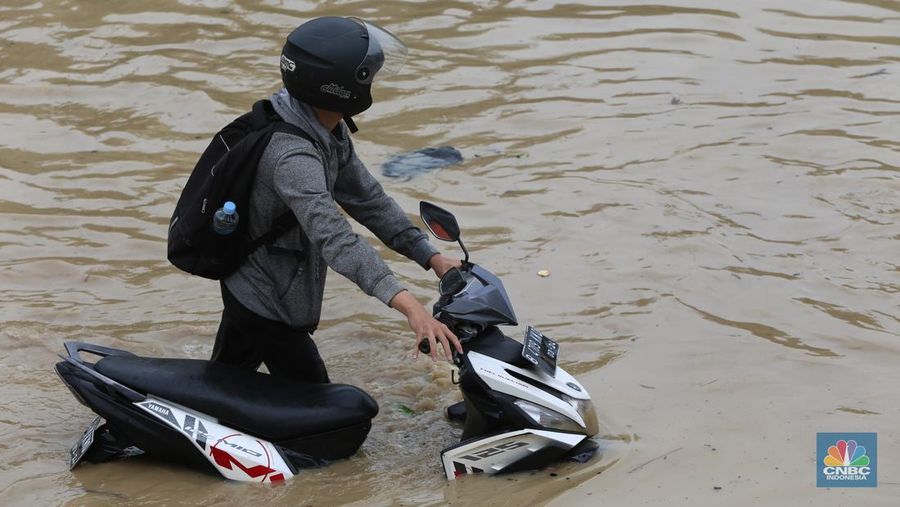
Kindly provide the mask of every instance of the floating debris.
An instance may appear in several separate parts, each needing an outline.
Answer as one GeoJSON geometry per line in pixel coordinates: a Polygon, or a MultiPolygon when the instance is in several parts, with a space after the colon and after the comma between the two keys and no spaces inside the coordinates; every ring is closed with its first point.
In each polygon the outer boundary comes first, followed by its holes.
{"type": "Polygon", "coordinates": [[[522,158],[528,157],[528,153],[524,151],[508,151],[497,148],[489,148],[480,153],[474,153],[473,158],[494,157],[500,157],[521,159],[522,158]]]}
{"type": "Polygon", "coordinates": [[[417,175],[461,162],[463,157],[459,150],[449,146],[442,147],[430,147],[400,154],[388,160],[381,166],[382,172],[387,177],[396,178],[408,181],[417,175]]]}
{"type": "Polygon", "coordinates": [[[404,415],[409,416],[413,416],[416,414],[415,411],[410,408],[404,404],[397,403],[397,407],[398,411],[404,415]]]}
{"type": "Polygon", "coordinates": [[[681,100],[678,96],[673,95],[670,102],[673,105],[677,105],[681,104],[682,101],[681,100]]]}
{"type": "Polygon", "coordinates": [[[878,70],[877,71],[865,74],[854,76],[850,76],[853,78],[864,78],[890,74],[886,68],[882,68],[878,70]]]}
{"type": "Polygon", "coordinates": [[[541,277],[548,277],[550,276],[550,272],[547,270],[541,270],[537,272],[537,275],[541,277]]]}

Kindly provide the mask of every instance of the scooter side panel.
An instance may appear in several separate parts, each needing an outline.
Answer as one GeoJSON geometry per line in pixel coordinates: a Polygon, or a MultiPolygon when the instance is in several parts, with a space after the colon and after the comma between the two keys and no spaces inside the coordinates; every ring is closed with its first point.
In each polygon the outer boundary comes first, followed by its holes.
{"type": "Polygon", "coordinates": [[[157,398],[149,397],[145,400],[133,404],[177,431],[190,441],[223,476],[230,480],[256,482],[280,482],[294,475],[272,443],[256,438],[220,424],[212,418],[189,410],[176,404],[157,398]]]}
{"type": "Polygon", "coordinates": [[[516,471],[541,467],[557,459],[568,450],[574,447],[587,437],[583,435],[532,429],[524,429],[488,436],[444,449],[441,454],[442,462],[447,478],[452,480],[466,474],[481,474],[492,475],[507,471],[516,471]]]}

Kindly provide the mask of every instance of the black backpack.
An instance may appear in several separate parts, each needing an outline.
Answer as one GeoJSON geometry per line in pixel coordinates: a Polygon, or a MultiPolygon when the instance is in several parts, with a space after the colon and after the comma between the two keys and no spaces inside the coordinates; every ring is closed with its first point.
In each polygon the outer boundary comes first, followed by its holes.
{"type": "Polygon", "coordinates": [[[168,234],[168,260],[182,271],[215,280],[222,279],[239,268],[247,256],[263,244],[269,244],[298,223],[293,213],[289,211],[275,219],[269,232],[254,240],[248,237],[250,198],[259,162],[273,133],[284,132],[307,139],[318,148],[318,143],[301,129],[284,121],[274,110],[269,99],[255,102],[251,111],[237,118],[216,134],[197,162],[181,194],[170,222],[168,234]],[[214,233],[212,226],[214,214],[227,201],[235,202],[239,218],[237,230],[227,236],[214,233]]]}

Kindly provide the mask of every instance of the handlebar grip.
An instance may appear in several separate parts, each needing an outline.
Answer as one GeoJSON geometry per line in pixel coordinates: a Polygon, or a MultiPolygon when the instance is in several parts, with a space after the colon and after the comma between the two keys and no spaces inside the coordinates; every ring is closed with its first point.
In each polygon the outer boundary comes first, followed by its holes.
{"type": "Polygon", "coordinates": [[[421,340],[418,345],[418,350],[422,353],[426,354],[430,354],[431,350],[430,349],[430,345],[429,341],[426,337],[425,339],[421,340]]]}

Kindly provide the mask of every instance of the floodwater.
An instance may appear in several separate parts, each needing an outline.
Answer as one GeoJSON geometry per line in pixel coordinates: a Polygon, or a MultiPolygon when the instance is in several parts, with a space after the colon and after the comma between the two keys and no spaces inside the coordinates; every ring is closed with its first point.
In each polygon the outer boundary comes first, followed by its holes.
{"type": "MultiPolygon", "coordinates": [[[[900,2],[884,0],[583,2],[539,1],[318,2],[201,0],[121,2],[3,0],[0,10],[0,431],[0,503],[24,505],[116,503],[326,505],[341,503],[515,505],[530,503],[745,505],[892,504],[900,494],[900,146],[900,2]],[[456,146],[465,162],[402,182],[378,175],[387,190],[411,213],[424,198],[455,211],[474,260],[503,276],[522,323],[534,324],[561,343],[562,365],[589,386],[603,427],[602,452],[593,462],[504,477],[472,477],[449,484],[442,476],[438,453],[461,433],[442,419],[439,409],[457,400],[448,365],[408,358],[412,340],[401,318],[332,273],[321,328],[315,335],[334,380],[364,387],[382,408],[359,455],[274,488],[242,484],[139,458],[66,470],[67,449],[92,418],[51,372],[64,340],[92,341],[150,355],[207,358],[221,308],[216,284],[181,274],[165,260],[166,223],[188,172],[213,131],[278,87],[278,53],[285,34],[304,19],[325,14],[362,15],[390,28],[411,46],[411,59],[401,74],[376,86],[376,105],[358,118],[357,150],[373,170],[396,153],[431,146],[456,146]],[[878,432],[878,488],[845,490],[815,488],[815,433],[822,431],[878,432]]],[[[435,299],[433,275],[381,248],[394,270],[423,302],[435,299]]]]}

